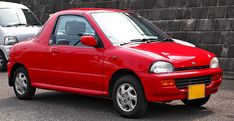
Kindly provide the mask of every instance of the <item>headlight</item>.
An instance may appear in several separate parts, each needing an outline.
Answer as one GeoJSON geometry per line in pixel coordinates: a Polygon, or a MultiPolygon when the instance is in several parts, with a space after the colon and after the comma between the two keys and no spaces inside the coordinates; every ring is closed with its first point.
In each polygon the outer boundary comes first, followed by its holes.
{"type": "Polygon", "coordinates": [[[218,68],[219,66],[219,61],[217,57],[215,57],[211,60],[210,64],[210,68],[218,68]]]}
{"type": "Polygon", "coordinates": [[[174,68],[172,64],[168,62],[160,61],[153,63],[150,69],[150,72],[157,73],[167,73],[175,71],[174,70],[174,68]]]}
{"type": "Polygon", "coordinates": [[[18,41],[18,39],[16,37],[12,36],[6,36],[4,39],[4,44],[7,45],[13,45],[17,43],[18,41]]]}

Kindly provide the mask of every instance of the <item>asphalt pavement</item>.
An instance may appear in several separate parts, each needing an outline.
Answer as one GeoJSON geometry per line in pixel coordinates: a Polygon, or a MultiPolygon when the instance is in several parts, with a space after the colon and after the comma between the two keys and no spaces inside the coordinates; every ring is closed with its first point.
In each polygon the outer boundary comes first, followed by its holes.
{"type": "Polygon", "coordinates": [[[35,96],[33,100],[28,101],[18,100],[15,96],[12,87],[9,87],[7,81],[7,73],[0,73],[0,121],[113,121],[136,120],[152,120],[156,121],[161,120],[170,121],[174,120],[183,121],[234,121],[234,80],[224,80],[218,93],[214,94],[210,99],[209,102],[202,107],[198,108],[193,108],[184,106],[180,101],[174,101],[165,104],[161,103],[154,103],[150,104],[146,114],[143,118],[137,119],[130,119],[122,118],[114,109],[111,100],[101,98],[89,97],[74,94],[52,91],[38,89],[35,96]]]}

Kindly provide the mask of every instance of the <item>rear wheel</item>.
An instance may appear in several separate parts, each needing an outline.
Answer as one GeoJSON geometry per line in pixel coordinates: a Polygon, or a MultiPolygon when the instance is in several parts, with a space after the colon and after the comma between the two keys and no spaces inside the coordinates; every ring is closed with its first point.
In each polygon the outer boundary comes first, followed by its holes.
{"type": "Polygon", "coordinates": [[[136,77],[129,75],[128,76],[124,76],[117,80],[117,81],[114,86],[112,94],[113,97],[112,98],[114,107],[115,107],[121,116],[129,118],[134,118],[141,117],[145,112],[147,108],[148,104],[145,98],[143,89],[140,83],[140,79],[139,81],[136,77]]]}
{"type": "Polygon", "coordinates": [[[0,72],[5,71],[6,71],[7,67],[7,61],[4,54],[1,52],[0,53],[0,72]]]}
{"type": "Polygon", "coordinates": [[[36,88],[31,86],[30,79],[27,72],[25,68],[21,67],[19,68],[15,71],[13,79],[14,83],[12,84],[14,84],[13,89],[14,87],[15,96],[16,94],[17,98],[21,99],[26,100],[32,99],[35,93],[36,89],[36,88]]]}
{"type": "Polygon", "coordinates": [[[191,100],[187,100],[187,99],[181,101],[185,104],[185,105],[195,107],[199,107],[207,103],[210,97],[210,96],[211,95],[207,96],[204,98],[191,100]]]}

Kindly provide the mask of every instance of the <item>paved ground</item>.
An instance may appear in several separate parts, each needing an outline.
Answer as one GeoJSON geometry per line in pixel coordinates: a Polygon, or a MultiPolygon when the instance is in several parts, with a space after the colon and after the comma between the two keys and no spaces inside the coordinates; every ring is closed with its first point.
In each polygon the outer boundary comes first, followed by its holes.
{"type": "MultiPolygon", "coordinates": [[[[41,90],[37,90],[37,93],[34,99],[30,101],[26,101],[18,100],[14,95],[12,88],[8,87],[7,82],[7,73],[0,73],[0,121],[76,121],[90,121],[95,120],[102,121],[109,120],[119,121],[128,120],[121,117],[117,114],[113,108],[111,101],[109,100],[91,97],[88,97],[65,93],[51,91],[41,90]]],[[[149,109],[145,117],[136,120],[166,120],[170,121],[173,120],[186,121],[190,120],[219,121],[234,121],[234,80],[224,80],[222,84],[221,89],[217,94],[213,95],[208,103],[204,107],[198,108],[192,108],[186,107],[179,101],[175,101],[165,104],[158,103],[154,104],[150,104],[149,109]]]]}

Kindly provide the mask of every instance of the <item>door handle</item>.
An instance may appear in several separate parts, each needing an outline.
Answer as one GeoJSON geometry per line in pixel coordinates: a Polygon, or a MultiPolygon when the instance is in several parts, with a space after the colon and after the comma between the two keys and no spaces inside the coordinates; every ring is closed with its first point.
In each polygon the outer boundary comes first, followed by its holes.
{"type": "Polygon", "coordinates": [[[50,51],[51,54],[52,52],[52,55],[57,55],[59,53],[59,49],[55,48],[51,48],[50,51]]]}

